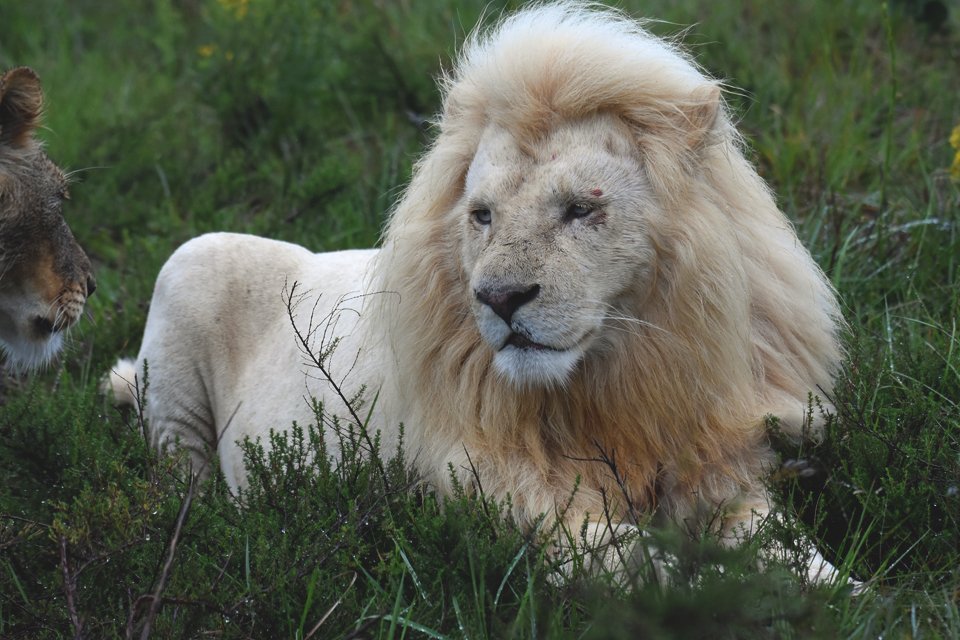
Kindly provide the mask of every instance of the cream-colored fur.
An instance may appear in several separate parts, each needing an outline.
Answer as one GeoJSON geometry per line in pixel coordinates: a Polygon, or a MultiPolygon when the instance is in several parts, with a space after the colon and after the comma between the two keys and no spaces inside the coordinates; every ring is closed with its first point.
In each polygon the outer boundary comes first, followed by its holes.
{"type": "Polygon", "coordinates": [[[359,293],[370,288],[364,279],[375,251],[367,249],[314,255],[299,246],[251,236],[221,233],[204,235],[185,244],[170,257],[158,276],[138,361],[121,361],[112,373],[110,385],[119,401],[132,405],[143,392],[144,362],[147,366],[145,416],[152,441],[162,449],[178,441],[190,452],[195,469],[205,469],[207,456],[216,452],[229,485],[235,488],[244,484],[244,467],[239,443],[247,436],[267,442],[270,429],[285,430],[296,420],[303,426],[315,420],[311,397],[321,399],[331,414],[346,415],[346,408],[302,351],[286,308],[293,289],[297,325],[317,355],[332,343],[334,331],[341,340],[327,364],[351,398],[364,383],[376,389],[382,382],[382,364],[374,357],[356,358],[365,342],[355,329],[362,308],[369,303],[359,293]]]}
{"type": "Polygon", "coordinates": [[[834,292],[743,153],[716,81],[708,78],[683,53],[614,11],[564,3],[527,9],[469,41],[447,80],[437,138],[420,163],[387,228],[382,250],[316,254],[286,243],[229,234],[204,235],[179,249],[160,274],[136,371],[149,361],[148,420],[152,436],[161,447],[179,438],[201,465],[207,448],[216,450],[231,485],[242,485],[243,471],[236,440],[313,419],[307,396],[317,396],[335,414],[346,415],[341,399],[304,359],[284,307],[283,291],[295,282],[311,290],[295,320],[321,344],[340,337],[328,367],[350,397],[364,385],[378,393],[372,424],[382,430],[388,451],[403,421],[408,451],[428,481],[443,492],[451,489],[450,467],[463,485],[472,486],[476,472],[487,495],[510,499],[517,520],[527,524],[570,503],[563,515],[575,531],[584,518],[600,523],[606,511],[629,526],[636,513],[655,513],[696,530],[712,527],[731,540],[750,532],[770,509],[763,481],[773,460],[763,420],[778,415],[785,432],[801,438],[817,428],[803,419],[809,395],[827,392],[842,355],[837,336],[841,321],[834,292]]]}

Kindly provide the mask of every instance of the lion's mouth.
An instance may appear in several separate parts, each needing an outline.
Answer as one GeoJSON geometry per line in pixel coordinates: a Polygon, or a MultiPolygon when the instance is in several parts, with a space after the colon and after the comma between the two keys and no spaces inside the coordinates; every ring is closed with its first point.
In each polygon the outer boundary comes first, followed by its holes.
{"type": "Polygon", "coordinates": [[[503,348],[510,346],[520,349],[529,350],[543,350],[558,351],[558,349],[536,342],[518,333],[514,332],[509,337],[505,343],[503,348]]]}
{"type": "Polygon", "coordinates": [[[45,339],[52,335],[65,330],[72,324],[73,320],[67,313],[58,313],[55,319],[51,320],[50,318],[43,316],[38,316],[34,317],[31,323],[34,334],[40,339],[45,339]]]}
{"type": "Polygon", "coordinates": [[[36,316],[32,322],[33,328],[36,334],[40,337],[46,337],[58,331],[62,327],[58,327],[54,322],[43,316],[36,316]]]}

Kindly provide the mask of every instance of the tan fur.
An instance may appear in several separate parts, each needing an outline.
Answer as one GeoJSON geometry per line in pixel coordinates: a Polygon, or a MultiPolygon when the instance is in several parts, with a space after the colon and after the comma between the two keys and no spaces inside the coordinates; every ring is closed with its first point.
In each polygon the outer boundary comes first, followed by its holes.
{"type": "Polygon", "coordinates": [[[557,515],[580,485],[564,517],[575,531],[585,517],[598,524],[608,513],[628,526],[654,512],[697,531],[710,526],[731,539],[753,527],[769,511],[763,479],[773,459],[763,421],[768,414],[778,415],[788,435],[813,435],[803,415],[810,393],[828,392],[842,355],[837,336],[841,320],[833,290],[743,154],[717,82],[705,76],[685,55],[617,12],[561,2],[520,12],[489,33],[472,36],[445,86],[437,136],[390,220],[382,250],[315,254],[285,243],[228,234],[205,235],[179,248],[160,274],[135,372],[149,362],[148,422],[159,447],[180,441],[199,464],[215,449],[231,486],[243,486],[244,471],[236,440],[312,419],[306,395],[318,397],[329,411],[345,416],[345,407],[296,344],[280,293],[293,282],[305,283],[317,305],[294,310],[296,326],[342,340],[328,364],[349,398],[364,384],[379,393],[372,424],[381,425],[387,451],[397,442],[397,424],[406,426],[408,454],[434,487],[450,492],[452,476],[499,499],[510,497],[514,515],[524,525],[557,515]],[[527,292],[512,316],[495,306],[511,291],[527,292]]]}
{"type": "Polygon", "coordinates": [[[43,99],[39,80],[32,70],[22,67],[7,72],[0,76],[0,349],[6,353],[8,363],[16,370],[32,369],[46,364],[61,349],[63,332],[79,320],[87,297],[95,287],[89,260],[77,243],[61,214],[63,200],[68,199],[67,178],[48,158],[32,134],[40,122],[43,99]]]}

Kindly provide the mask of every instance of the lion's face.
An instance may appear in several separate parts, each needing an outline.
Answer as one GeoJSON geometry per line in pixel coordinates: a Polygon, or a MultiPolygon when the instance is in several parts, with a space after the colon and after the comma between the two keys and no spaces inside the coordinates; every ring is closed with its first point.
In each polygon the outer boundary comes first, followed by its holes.
{"type": "Polygon", "coordinates": [[[39,81],[31,69],[19,68],[0,75],[0,351],[7,353],[7,363],[15,369],[32,369],[47,363],[63,346],[63,332],[79,320],[87,298],[96,288],[89,259],[74,238],[62,214],[63,203],[67,196],[67,180],[63,173],[44,153],[32,135],[39,121],[42,96],[39,81]]]}
{"type": "Polygon", "coordinates": [[[493,352],[495,368],[517,386],[563,384],[586,353],[604,343],[612,320],[625,318],[628,293],[649,281],[654,252],[647,234],[648,222],[657,205],[644,176],[636,147],[628,128],[613,116],[600,115],[562,124],[534,145],[520,145],[508,132],[492,126],[485,131],[467,175],[464,194],[455,211],[462,221],[462,260],[469,283],[468,295],[478,330],[493,352]]]}

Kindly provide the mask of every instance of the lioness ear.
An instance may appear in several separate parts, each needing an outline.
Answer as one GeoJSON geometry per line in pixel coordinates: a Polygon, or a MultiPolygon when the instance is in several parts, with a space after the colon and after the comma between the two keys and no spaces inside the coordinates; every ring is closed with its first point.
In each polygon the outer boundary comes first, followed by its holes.
{"type": "Polygon", "coordinates": [[[34,71],[26,67],[20,67],[11,70],[0,76],[0,145],[9,145],[21,148],[28,140],[34,129],[38,126],[42,112],[43,96],[39,79],[34,71]]]}

